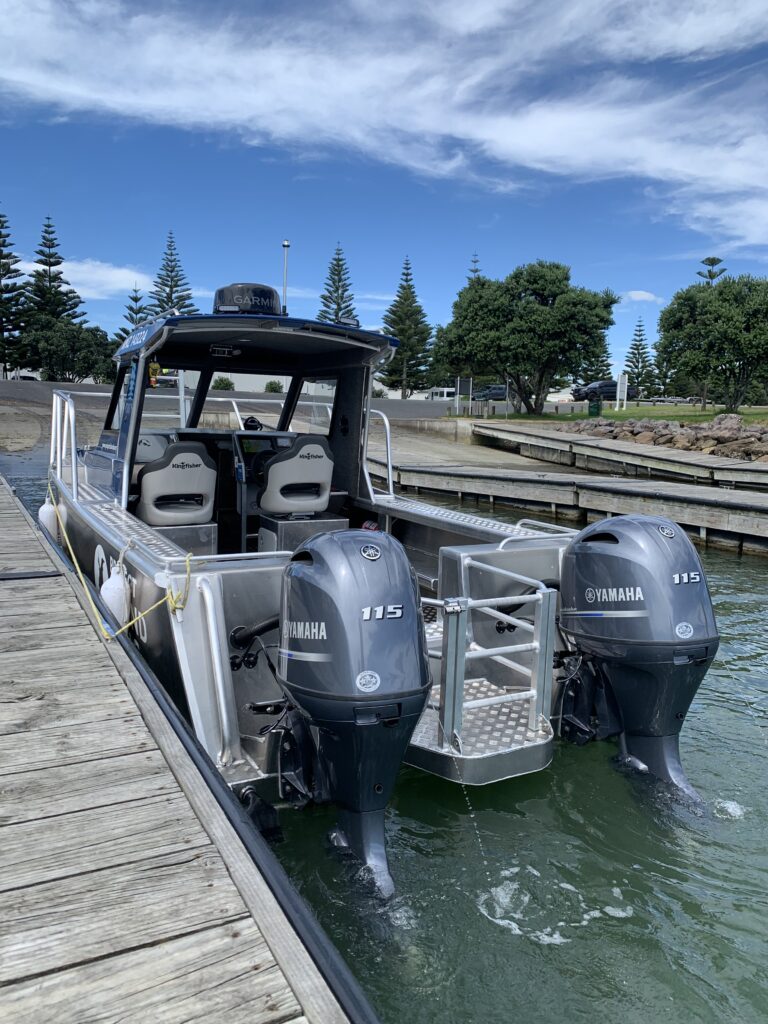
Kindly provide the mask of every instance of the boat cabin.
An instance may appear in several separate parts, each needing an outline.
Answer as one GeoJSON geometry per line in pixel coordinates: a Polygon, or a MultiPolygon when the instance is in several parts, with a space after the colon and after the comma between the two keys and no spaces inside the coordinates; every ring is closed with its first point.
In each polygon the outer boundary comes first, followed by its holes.
{"type": "Polygon", "coordinates": [[[182,548],[197,554],[225,554],[294,549],[313,533],[349,527],[349,501],[374,497],[363,456],[367,439],[367,408],[374,371],[391,358],[397,340],[347,324],[320,323],[283,315],[276,291],[262,285],[235,285],[217,290],[213,314],[179,316],[174,311],[136,329],[117,351],[118,373],[99,444],[84,453],[88,482],[110,490],[123,508],[182,548]],[[246,389],[254,393],[265,375],[289,380],[284,393],[236,401],[213,385],[219,376],[255,382],[246,389]],[[152,387],[151,367],[161,363],[164,375],[177,377],[178,395],[152,387]]]}

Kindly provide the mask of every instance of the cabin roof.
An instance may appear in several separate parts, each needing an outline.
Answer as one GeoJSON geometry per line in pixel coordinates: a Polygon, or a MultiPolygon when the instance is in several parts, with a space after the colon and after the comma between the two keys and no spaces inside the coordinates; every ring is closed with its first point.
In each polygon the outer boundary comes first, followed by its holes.
{"type": "Polygon", "coordinates": [[[396,338],[346,325],[321,322],[299,318],[247,313],[231,314],[202,314],[161,318],[139,326],[127,337],[115,354],[117,363],[126,363],[142,351],[156,351],[160,363],[187,369],[201,368],[211,365],[230,367],[234,371],[264,367],[274,371],[284,365],[291,372],[295,371],[297,357],[308,361],[314,369],[321,369],[326,364],[367,362],[368,358],[398,345],[396,338]]]}

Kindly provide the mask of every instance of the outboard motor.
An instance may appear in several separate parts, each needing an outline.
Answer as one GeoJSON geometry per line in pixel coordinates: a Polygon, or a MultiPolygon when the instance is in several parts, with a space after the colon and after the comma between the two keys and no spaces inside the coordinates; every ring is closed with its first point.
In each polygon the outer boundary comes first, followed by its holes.
{"type": "Polygon", "coordinates": [[[380,893],[388,895],[394,891],[385,853],[384,814],[408,743],[426,703],[430,682],[423,621],[415,576],[402,546],[392,537],[363,530],[346,530],[315,535],[296,551],[283,577],[277,677],[288,697],[305,718],[315,755],[314,797],[338,802],[343,812],[333,842],[350,848],[371,870],[380,893]]]}
{"type": "Polygon", "coordinates": [[[563,554],[560,623],[563,634],[583,657],[587,675],[593,672],[593,687],[605,690],[596,705],[618,714],[616,727],[602,733],[619,732],[622,751],[629,763],[679,787],[690,795],[695,796],[679,761],[679,734],[691,702],[718,649],[719,639],[714,612],[701,563],[694,547],[680,526],[658,516],[626,515],[594,523],[578,534],[563,554]]]}

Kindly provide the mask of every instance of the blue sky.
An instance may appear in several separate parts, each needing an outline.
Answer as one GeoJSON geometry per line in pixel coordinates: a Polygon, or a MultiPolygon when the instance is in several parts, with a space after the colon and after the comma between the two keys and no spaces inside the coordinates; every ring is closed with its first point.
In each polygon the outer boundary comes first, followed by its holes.
{"type": "Polygon", "coordinates": [[[608,339],[618,368],[640,315],[652,340],[659,308],[677,289],[693,281],[698,259],[717,253],[733,273],[765,273],[768,250],[768,73],[768,4],[763,0],[538,1],[456,0],[266,4],[246,1],[239,9],[184,0],[157,5],[115,0],[4,0],[0,39],[0,199],[20,255],[31,260],[45,215],[54,218],[70,281],[85,296],[89,319],[113,330],[134,280],[145,290],[159,263],[169,227],[174,230],[185,270],[204,310],[215,286],[237,280],[282,281],[281,239],[291,239],[289,308],[296,314],[314,315],[333,248],[340,242],[348,259],[361,322],[375,326],[397,286],[404,255],[411,257],[417,290],[432,323],[445,323],[474,251],[485,274],[502,277],[520,263],[543,257],[571,265],[573,282],[623,295],[608,339]]]}

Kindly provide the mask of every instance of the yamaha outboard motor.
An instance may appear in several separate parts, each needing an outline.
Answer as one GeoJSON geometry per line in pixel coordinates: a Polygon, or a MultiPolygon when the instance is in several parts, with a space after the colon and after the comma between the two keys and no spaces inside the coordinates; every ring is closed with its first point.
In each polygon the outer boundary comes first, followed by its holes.
{"type": "Polygon", "coordinates": [[[347,530],[316,535],[298,548],[284,574],[277,679],[307,724],[315,754],[313,797],[337,802],[343,810],[334,842],[348,847],[370,868],[379,891],[387,896],[394,891],[385,853],[384,814],[408,743],[426,702],[430,682],[422,614],[415,576],[402,546],[389,535],[360,530],[347,530]]]}
{"type": "Polygon", "coordinates": [[[626,515],[595,523],[579,533],[564,553],[561,582],[561,630],[585,661],[582,683],[592,672],[593,692],[602,691],[594,706],[617,716],[617,726],[602,733],[620,732],[620,743],[629,763],[681,788],[695,797],[679,759],[679,734],[691,702],[718,649],[719,637],[710,596],[698,554],[680,526],[656,516],[626,515]]]}

